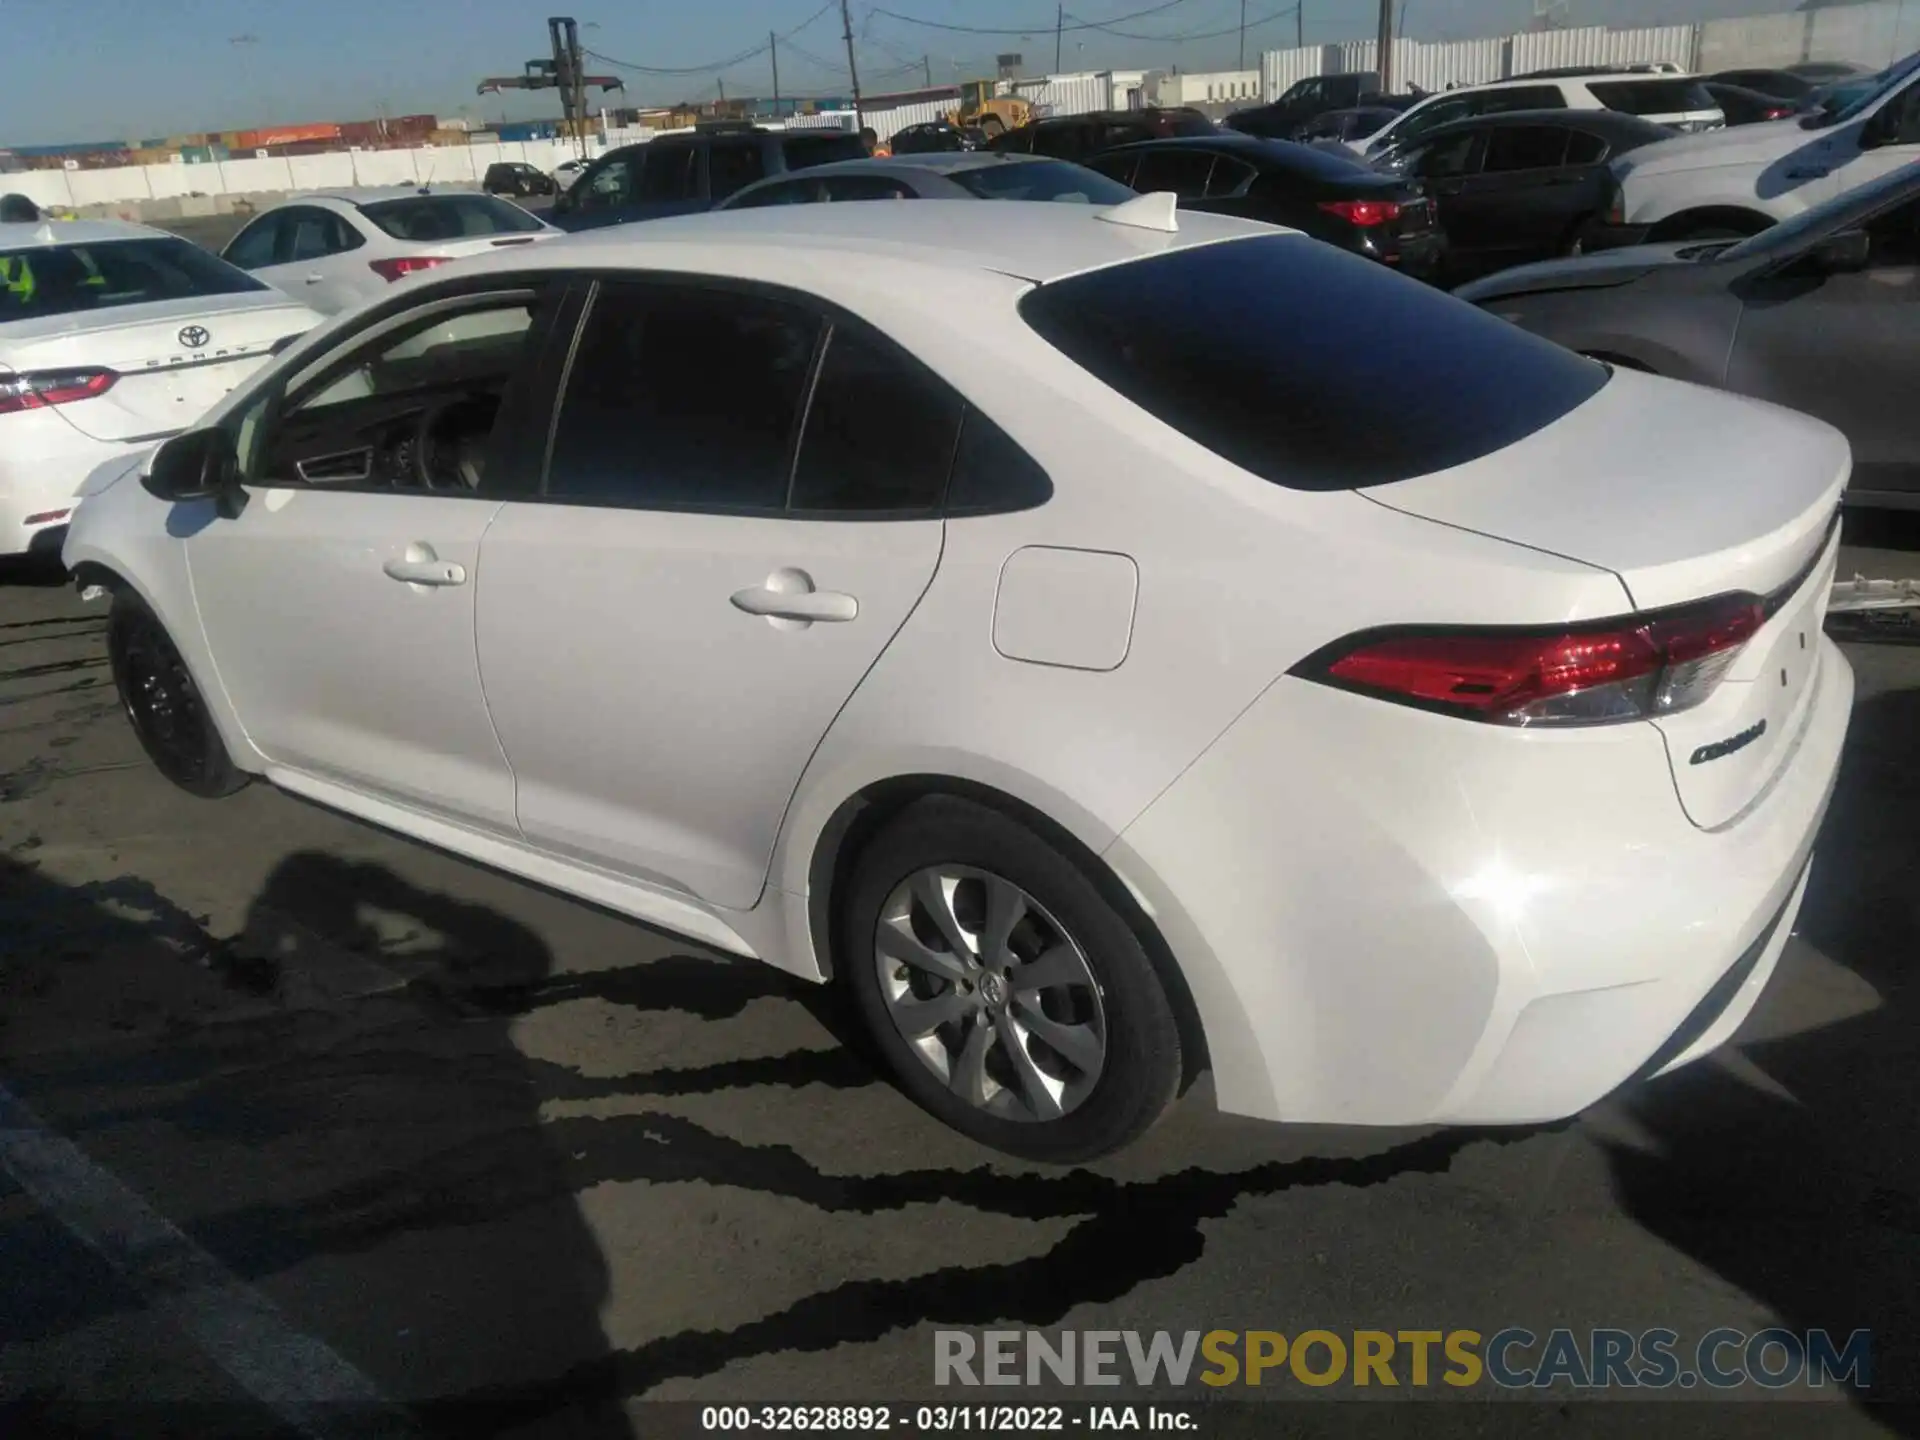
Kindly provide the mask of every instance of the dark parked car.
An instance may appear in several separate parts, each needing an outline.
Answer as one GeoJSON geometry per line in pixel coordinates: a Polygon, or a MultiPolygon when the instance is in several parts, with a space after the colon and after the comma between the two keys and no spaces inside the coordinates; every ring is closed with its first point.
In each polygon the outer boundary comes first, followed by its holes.
{"type": "Polygon", "coordinates": [[[1221,132],[1213,136],[1148,142],[1122,147],[1088,159],[1087,166],[1139,192],[1168,191],[1179,197],[1180,207],[1226,214],[1288,226],[1423,279],[1437,274],[1445,244],[1420,185],[1406,178],[1384,174],[1353,157],[1299,144],[1221,132]]]}
{"type": "Polygon", "coordinates": [[[1734,126],[1789,118],[1800,112],[1797,101],[1718,81],[1704,81],[1702,86],[1713,98],[1725,117],[1727,125],[1734,126]]]}
{"type": "Polygon", "coordinates": [[[1096,112],[1040,119],[1006,132],[990,141],[990,148],[1000,152],[1034,154],[1075,161],[1118,145],[1162,137],[1214,134],[1218,128],[1200,111],[1188,107],[1148,108],[1137,110],[1096,112]]]}
{"type": "Polygon", "coordinates": [[[1298,127],[1288,138],[1304,143],[1327,141],[1342,143],[1363,139],[1376,133],[1401,112],[1399,108],[1383,105],[1368,105],[1326,112],[1298,127]]]}
{"type": "Polygon", "coordinates": [[[1797,102],[1811,93],[1821,83],[1784,69],[1750,68],[1725,71],[1702,77],[1705,83],[1730,85],[1785,100],[1797,102]]]}
{"type": "Polygon", "coordinates": [[[1132,190],[1085,166],[1038,156],[980,151],[915,154],[840,162],[757,182],[715,207],[726,210],[777,205],[906,199],[1050,201],[1110,206],[1137,198],[1132,190]]]}
{"type": "Polygon", "coordinates": [[[866,155],[865,145],[857,135],[834,131],[773,132],[751,126],[719,126],[618,148],[590,164],[554,204],[548,219],[559,228],[571,231],[701,211],[765,176],[866,155]]]}
{"type": "Polygon", "coordinates": [[[1914,376],[1920,372],[1920,167],[1910,165],[1743,240],[1633,247],[1516,269],[1467,285],[1455,293],[1531,331],[1609,362],[1770,400],[1824,419],[1846,433],[1854,453],[1850,503],[1920,509],[1920,426],[1914,425],[1914,376]]]}
{"type": "Polygon", "coordinates": [[[943,120],[908,126],[894,133],[888,143],[894,155],[965,152],[980,149],[986,140],[981,131],[971,127],[959,127],[943,120]]]}
{"type": "Polygon", "coordinates": [[[1272,102],[1229,114],[1224,125],[1239,132],[1275,139],[1289,139],[1300,126],[1326,112],[1376,104],[1381,98],[1380,75],[1370,72],[1314,76],[1295,83],[1272,102]]]}
{"type": "Polygon", "coordinates": [[[1568,109],[1483,115],[1435,128],[1374,158],[1377,167],[1422,182],[1434,201],[1448,244],[1445,279],[1450,284],[1511,266],[1569,253],[1581,243],[1585,229],[1604,215],[1611,193],[1610,160],[1640,146],[1673,138],[1672,130],[1617,111],[1568,109]]]}
{"type": "Polygon", "coordinates": [[[486,193],[502,196],[525,197],[556,194],[558,188],[552,176],[525,162],[498,162],[488,166],[483,178],[482,187],[486,193]]]}
{"type": "Polygon", "coordinates": [[[1850,62],[1820,61],[1799,62],[1782,68],[1788,73],[1806,79],[1817,85],[1843,82],[1875,73],[1870,67],[1850,62]]]}

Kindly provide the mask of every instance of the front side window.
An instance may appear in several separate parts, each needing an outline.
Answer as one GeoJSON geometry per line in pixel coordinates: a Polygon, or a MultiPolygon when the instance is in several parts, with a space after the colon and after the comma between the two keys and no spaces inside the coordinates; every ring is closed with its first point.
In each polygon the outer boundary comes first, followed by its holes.
{"type": "Polygon", "coordinates": [[[1358,256],[1301,236],[1266,236],[1193,247],[1110,266],[1036,287],[1019,304],[1024,319],[1041,337],[1132,404],[1233,464],[1279,486],[1318,491],[1381,485],[1470,462],[1517,442],[1582,404],[1608,382],[1607,369],[1436,290],[1411,284],[1358,256]],[[1447,356],[1448,384],[1412,388],[1404,382],[1407,365],[1435,355],[1447,356]]]}
{"type": "Polygon", "coordinates": [[[1475,173],[1479,170],[1485,136],[1473,130],[1468,130],[1461,133],[1439,138],[1423,151],[1415,151],[1407,156],[1406,165],[1414,174],[1431,179],[1454,178],[1475,173]]]}
{"type": "Polygon", "coordinates": [[[948,177],[978,198],[991,200],[1054,201],[1108,206],[1135,198],[1135,192],[1090,168],[1067,161],[1039,161],[1000,163],[946,172],[948,177]]]}
{"type": "Polygon", "coordinates": [[[639,178],[637,198],[642,203],[672,203],[696,198],[698,192],[697,151],[694,146],[662,144],[656,142],[647,155],[639,178]]]}
{"type": "Polygon", "coordinates": [[[953,390],[920,365],[850,323],[841,322],[834,325],[813,391],[792,484],[791,507],[801,511],[929,511],[940,505],[965,404],[953,390]]]}
{"type": "Polygon", "coordinates": [[[557,498],[645,508],[779,511],[785,504],[797,431],[820,327],[819,319],[801,307],[736,290],[638,284],[603,284],[592,305],[571,366],[551,450],[547,494],[557,498]]]}
{"type": "Polygon", "coordinates": [[[820,134],[786,134],[779,140],[786,170],[798,170],[841,161],[865,158],[865,148],[859,136],[840,133],[820,134]]]}
{"type": "Polygon", "coordinates": [[[1405,121],[1393,130],[1392,137],[1396,143],[1403,143],[1455,120],[1466,118],[1475,113],[1471,103],[1464,99],[1449,99],[1436,102],[1409,113],[1405,121]]]}
{"type": "Polygon", "coordinates": [[[708,152],[709,191],[712,199],[719,200],[764,177],[765,168],[759,146],[752,144],[727,143],[713,145],[708,152]]]}
{"type": "Polygon", "coordinates": [[[589,175],[583,175],[569,194],[578,196],[577,205],[583,209],[602,209],[615,208],[629,203],[634,197],[637,156],[618,156],[610,159],[589,175]]]}
{"type": "Polygon", "coordinates": [[[106,310],[151,303],[261,291],[269,288],[230,263],[183,239],[158,237],[36,247],[0,253],[0,325],[10,320],[106,310]]]}

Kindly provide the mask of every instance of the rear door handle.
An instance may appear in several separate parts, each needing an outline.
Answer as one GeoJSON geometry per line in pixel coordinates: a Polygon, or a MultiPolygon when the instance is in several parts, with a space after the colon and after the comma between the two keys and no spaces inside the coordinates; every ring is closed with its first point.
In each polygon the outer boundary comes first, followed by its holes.
{"type": "Polygon", "coordinates": [[[858,617],[857,598],[844,593],[824,591],[783,592],[767,587],[740,590],[731,596],[731,604],[748,614],[774,619],[810,622],[848,622],[858,617]]]}
{"type": "Polygon", "coordinates": [[[311,272],[305,278],[305,283],[312,284],[323,283],[325,278],[323,274],[319,272],[311,272]]]}
{"type": "Polygon", "coordinates": [[[442,561],[433,557],[427,546],[409,546],[409,557],[385,561],[383,571],[390,579],[416,585],[435,587],[457,586],[466,583],[467,573],[464,567],[456,563],[442,561]],[[413,553],[427,548],[427,556],[422,558],[413,553]]]}

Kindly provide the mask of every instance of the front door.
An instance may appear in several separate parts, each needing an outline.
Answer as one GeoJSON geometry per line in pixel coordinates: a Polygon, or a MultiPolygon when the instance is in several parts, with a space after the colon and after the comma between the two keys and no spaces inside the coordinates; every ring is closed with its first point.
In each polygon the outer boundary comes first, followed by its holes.
{"type": "Polygon", "coordinates": [[[512,834],[512,780],[488,719],[473,645],[480,538],[515,479],[493,438],[513,434],[545,318],[535,291],[520,290],[424,302],[347,340],[232,418],[245,482],[245,506],[226,519],[208,502],[179,516],[196,598],[219,678],[251,740],[272,763],[368,794],[512,834]]]}
{"type": "Polygon", "coordinates": [[[1728,364],[1727,388],[1809,412],[1844,431],[1853,449],[1851,490],[1920,498],[1920,428],[1913,425],[1914,377],[1920,370],[1920,201],[1908,200],[1870,220],[1865,227],[1870,238],[1869,267],[1857,273],[1819,274],[1808,264],[1790,267],[1748,288],[1728,364]]]}
{"type": "Polygon", "coordinates": [[[728,908],[756,905],[785,808],[816,745],[931,583],[943,539],[939,505],[964,405],[945,385],[858,322],[830,318],[783,292],[674,283],[606,282],[593,297],[559,410],[545,494],[505,505],[483,541],[477,636],[494,725],[516,777],[519,825],[534,845],[728,908]]]}
{"type": "Polygon", "coordinates": [[[1478,170],[1449,183],[1441,203],[1442,223],[1454,245],[1455,275],[1479,274],[1559,254],[1569,246],[1582,197],[1587,194],[1582,169],[1565,165],[1569,132],[1561,127],[1496,124],[1485,132],[1485,151],[1478,170]]]}
{"type": "Polygon", "coordinates": [[[251,267],[257,278],[325,314],[334,314],[357,303],[364,288],[345,267],[356,264],[364,274],[364,261],[357,261],[350,253],[365,246],[365,241],[343,217],[319,206],[288,206],[279,211],[272,262],[251,267]]]}

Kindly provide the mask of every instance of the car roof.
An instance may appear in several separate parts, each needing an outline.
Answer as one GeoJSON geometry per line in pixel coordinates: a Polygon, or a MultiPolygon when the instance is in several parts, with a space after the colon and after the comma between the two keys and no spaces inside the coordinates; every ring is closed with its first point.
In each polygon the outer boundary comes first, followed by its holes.
{"type": "Polygon", "coordinates": [[[1380,174],[1355,155],[1294,142],[1224,130],[1216,134],[1166,137],[1131,142],[1101,151],[1102,155],[1144,153],[1191,149],[1239,155],[1251,163],[1275,170],[1309,172],[1321,178],[1331,178],[1351,172],[1376,177],[1380,174]]]}
{"type": "Polygon", "coordinates": [[[934,172],[944,174],[1010,164],[1063,163],[1051,157],[1018,152],[956,151],[919,153],[887,157],[850,159],[812,166],[768,178],[776,180],[789,180],[828,174],[885,174],[906,171],[934,172]]]}
{"type": "Polygon", "coordinates": [[[169,232],[130,222],[107,220],[81,220],[65,221],[42,219],[33,221],[0,224],[0,249],[12,251],[72,244],[87,244],[136,239],[172,238],[169,232]]]}
{"type": "Polygon", "coordinates": [[[1638,135],[1651,131],[1663,138],[1672,138],[1672,130],[1642,117],[1612,110],[1554,109],[1508,111],[1469,117],[1447,122],[1421,133],[1415,140],[1424,145],[1435,137],[1477,129],[1509,128],[1518,126],[1575,129],[1598,133],[1638,135]]]}
{"type": "Polygon", "coordinates": [[[295,205],[334,204],[359,208],[371,204],[405,199],[426,200],[477,196],[484,193],[476,190],[433,189],[430,185],[416,185],[384,187],[330,189],[292,196],[261,209],[261,214],[295,205]]]}
{"type": "Polygon", "coordinates": [[[684,269],[754,278],[816,291],[823,273],[859,273],[847,257],[862,256],[899,262],[927,272],[930,283],[945,275],[988,272],[1043,283],[1123,261],[1223,241],[1287,232],[1270,225],[1202,212],[1178,211],[1176,232],[1107,222],[1108,207],[1038,203],[900,205],[851,203],[720,210],[581,232],[542,244],[463,261],[463,274],[578,268],[684,269]]]}

